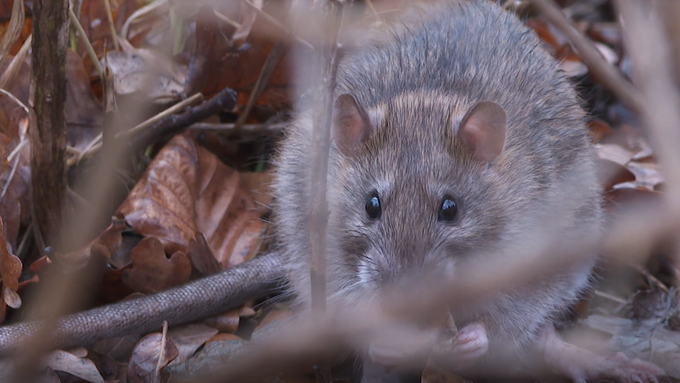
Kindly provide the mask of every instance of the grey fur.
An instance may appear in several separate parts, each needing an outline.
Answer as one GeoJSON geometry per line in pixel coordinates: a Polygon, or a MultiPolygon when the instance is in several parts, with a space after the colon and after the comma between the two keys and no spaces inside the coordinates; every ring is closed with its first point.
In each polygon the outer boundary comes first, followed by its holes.
{"type": "MultiPolygon", "coordinates": [[[[432,267],[453,261],[457,273],[485,253],[509,250],[549,224],[552,233],[565,232],[571,238],[599,233],[602,219],[601,204],[592,148],[577,95],[552,58],[541,47],[536,34],[491,1],[452,1],[437,5],[416,8],[405,23],[347,54],[339,66],[336,95],[351,93],[375,123],[373,134],[364,141],[360,154],[344,158],[332,144],[329,161],[328,294],[332,302],[367,297],[386,280],[422,266],[432,267]],[[488,166],[475,160],[454,134],[462,117],[477,101],[492,101],[505,108],[508,124],[505,148],[496,161],[488,166]],[[453,225],[437,222],[437,212],[444,195],[454,195],[460,207],[459,220],[453,225]],[[374,189],[380,194],[384,214],[374,223],[366,217],[365,202],[374,189]],[[549,214],[554,212],[562,215],[557,220],[549,214]]],[[[551,275],[523,288],[507,292],[483,307],[470,312],[458,311],[455,318],[459,327],[473,321],[483,321],[489,334],[489,357],[520,353],[556,315],[574,301],[587,283],[595,257],[560,275],[551,275]]],[[[309,219],[311,123],[308,113],[301,113],[289,128],[280,148],[275,186],[275,223],[279,246],[285,255],[292,288],[303,304],[309,303],[309,219]]]]}

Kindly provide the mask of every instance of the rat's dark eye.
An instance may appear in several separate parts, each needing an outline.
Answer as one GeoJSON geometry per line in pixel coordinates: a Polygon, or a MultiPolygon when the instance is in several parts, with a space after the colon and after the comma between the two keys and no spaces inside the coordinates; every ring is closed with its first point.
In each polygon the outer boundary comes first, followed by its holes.
{"type": "Polygon", "coordinates": [[[370,219],[379,219],[381,215],[381,206],[379,198],[376,194],[371,195],[366,203],[366,210],[367,214],[370,219]]]}
{"type": "Polygon", "coordinates": [[[445,197],[442,202],[438,215],[439,221],[452,222],[456,220],[458,213],[458,208],[456,203],[452,197],[445,197]]]}

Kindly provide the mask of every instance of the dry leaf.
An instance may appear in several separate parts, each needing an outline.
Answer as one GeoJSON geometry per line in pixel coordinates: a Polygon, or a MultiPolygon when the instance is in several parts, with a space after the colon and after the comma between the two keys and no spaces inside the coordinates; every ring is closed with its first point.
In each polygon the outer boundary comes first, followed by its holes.
{"type": "Polygon", "coordinates": [[[170,58],[163,56],[159,53],[148,49],[137,49],[121,40],[125,51],[109,51],[102,63],[109,66],[113,74],[114,91],[118,96],[137,95],[143,99],[158,104],[164,104],[178,99],[179,95],[183,90],[186,73],[186,67],[177,64],[170,58]]]}
{"type": "Polygon", "coordinates": [[[162,333],[153,333],[146,336],[139,341],[133,351],[127,369],[127,383],[144,383],[153,382],[156,375],[156,370],[159,366],[161,371],[163,369],[180,354],[172,339],[168,338],[164,339],[162,333]]]}
{"type": "MultiPolygon", "coordinates": [[[[26,223],[29,218],[30,206],[30,145],[26,136],[26,131],[28,127],[28,119],[26,115],[17,121],[13,120],[18,126],[9,125],[10,137],[0,133],[0,217],[3,217],[6,233],[6,238],[12,249],[16,249],[16,243],[21,224],[26,223]]],[[[23,109],[14,109],[23,115],[23,109]]]]}
{"type": "Polygon", "coordinates": [[[0,216],[0,277],[2,281],[2,300],[0,303],[0,322],[4,321],[5,305],[8,305],[13,308],[19,308],[21,305],[21,300],[16,293],[19,286],[19,279],[22,269],[22,264],[19,258],[11,254],[9,245],[5,239],[4,232],[4,226],[2,218],[0,216]]]}
{"type": "Polygon", "coordinates": [[[464,383],[469,382],[464,379],[452,373],[436,367],[433,363],[428,363],[421,376],[421,383],[464,383]]]}
{"type": "Polygon", "coordinates": [[[222,333],[235,333],[238,328],[240,321],[240,313],[239,309],[233,309],[224,313],[214,316],[206,318],[201,321],[202,323],[215,329],[222,333]]]}
{"type": "Polygon", "coordinates": [[[191,272],[191,264],[187,255],[181,252],[176,252],[169,258],[166,257],[165,252],[159,240],[153,237],[147,237],[140,242],[131,252],[132,269],[123,271],[122,279],[124,284],[133,290],[147,294],[153,293],[186,283],[190,280],[191,272]]]}
{"type": "Polygon", "coordinates": [[[56,371],[62,371],[78,377],[88,382],[99,383],[104,383],[104,380],[101,374],[93,362],[89,359],[77,356],[71,353],[61,350],[56,350],[49,354],[44,362],[47,366],[56,371]]]}
{"type": "Polygon", "coordinates": [[[68,125],[67,134],[67,144],[79,150],[84,150],[89,143],[100,133],[103,121],[103,108],[94,95],[90,81],[90,77],[86,71],[81,57],[73,51],[68,48],[66,59],[67,94],[66,105],[66,120],[68,125]]]}
{"type": "Polygon", "coordinates": [[[274,175],[272,171],[265,171],[263,172],[251,172],[241,173],[241,177],[245,185],[245,188],[249,190],[261,215],[265,215],[271,211],[270,207],[273,197],[271,190],[274,175]]]}
{"type": "Polygon", "coordinates": [[[171,363],[174,364],[184,362],[188,359],[208,340],[218,333],[218,330],[203,324],[190,324],[172,329],[168,333],[168,338],[173,340],[179,352],[179,356],[171,363]]]}
{"type": "Polygon", "coordinates": [[[206,276],[214,274],[221,270],[221,266],[210,249],[205,237],[202,233],[198,233],[196,237],[190,241],[189,248],[190,246],[190,251],[189,255],[193,266],[201,275],[206,276]]]}
{"type": "Polygon", "coordinates": [[[220,162],[215,156],[182,135],[177,135],[156,156],[138,183],[118,210],[118,215],[122,217],[143,236],[154,236],[160,240],[168,254],[180,251],[188,254],[190,241],[199,232],[204,234],[213,253],[224,268],[241,262],[254,252],[263,224],[249,194],[243,188],[239,173],[220,162]]]}

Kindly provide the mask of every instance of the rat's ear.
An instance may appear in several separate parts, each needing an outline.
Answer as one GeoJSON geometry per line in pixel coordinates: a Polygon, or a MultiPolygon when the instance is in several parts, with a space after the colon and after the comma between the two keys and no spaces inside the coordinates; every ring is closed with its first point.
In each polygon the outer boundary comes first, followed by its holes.
{"type": "Polygon", "coordinates": [[[346,156],[352,156],[356,154],[361,144],[370,134],[372,130],[371,122],[365,110],[357,103],[355,97],[349,94],[342,94],[335,101],[333,110],[332,129],[332,136],[340,152],[346,156]]]}
{"type": "Polygon", "coordinates": [[[488,163],[494,161],[501,153],[505,144],[507,121],[506,113],[501,106],[493,102],[486,101],[482,101],[477,103],[469,110],[460,123],[458,130],[458,136],[462,141],[466,147],[474,153],[475,158],[483,162],[488,163]]]}

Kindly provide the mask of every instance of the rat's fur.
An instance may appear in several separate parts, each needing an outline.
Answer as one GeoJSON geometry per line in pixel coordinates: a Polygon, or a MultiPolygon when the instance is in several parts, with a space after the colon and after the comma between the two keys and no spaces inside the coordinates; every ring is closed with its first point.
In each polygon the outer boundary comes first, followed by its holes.
{"type": "MultiPolygon", "coordinates": [[[[414,268],[452,263],[457,273],[485,253],[507,251],[546,227],[546,216],[553,212],[561,214],[547,224],[553,230],[567,233],[569,238],[599,233],[602,211],[592,148],[577,95],[552,58],[542,48],[534,32],[490,1],[452,1],[418,9],[414,19],[368,44],[346,54],[339,66],[336,95],[350,93],[369,115],[375,129],[355,156],[346,157],[332,144],[329,158],[328,291],[330,299],[354,299],[369,295],[385,281],[414,268]],[[507,136],[503,152],[492,164],[477,162],[455,134],[462,117],[476,102],[486,100],[499,104],[507,113],[507,136]],[[444,194],[453,195],[459,205],[459,217],[455,224],[444,224],[436,218],[444,194]],[[375,189],[379,193],[383,212],[379,221],[369,221],[365,209],[366,200],[375,189]]],[[[490,356],[521,352],[556,315],[576,300],[579,292],[586,286],[594,261],[594,257],[559,275],[551,275],[526,287],[507,292],[473,312],[456,311],[458,327],[473,321],[482,321],[488,330],[490,356]]],[[[302,113],[290,126],[280,149],[275,186],[275,221],[280,248],[287,256],[291,288],[306,304],[309,300],[309,229],[310,163],[312,122],[308,114],[302,113]]]]}

